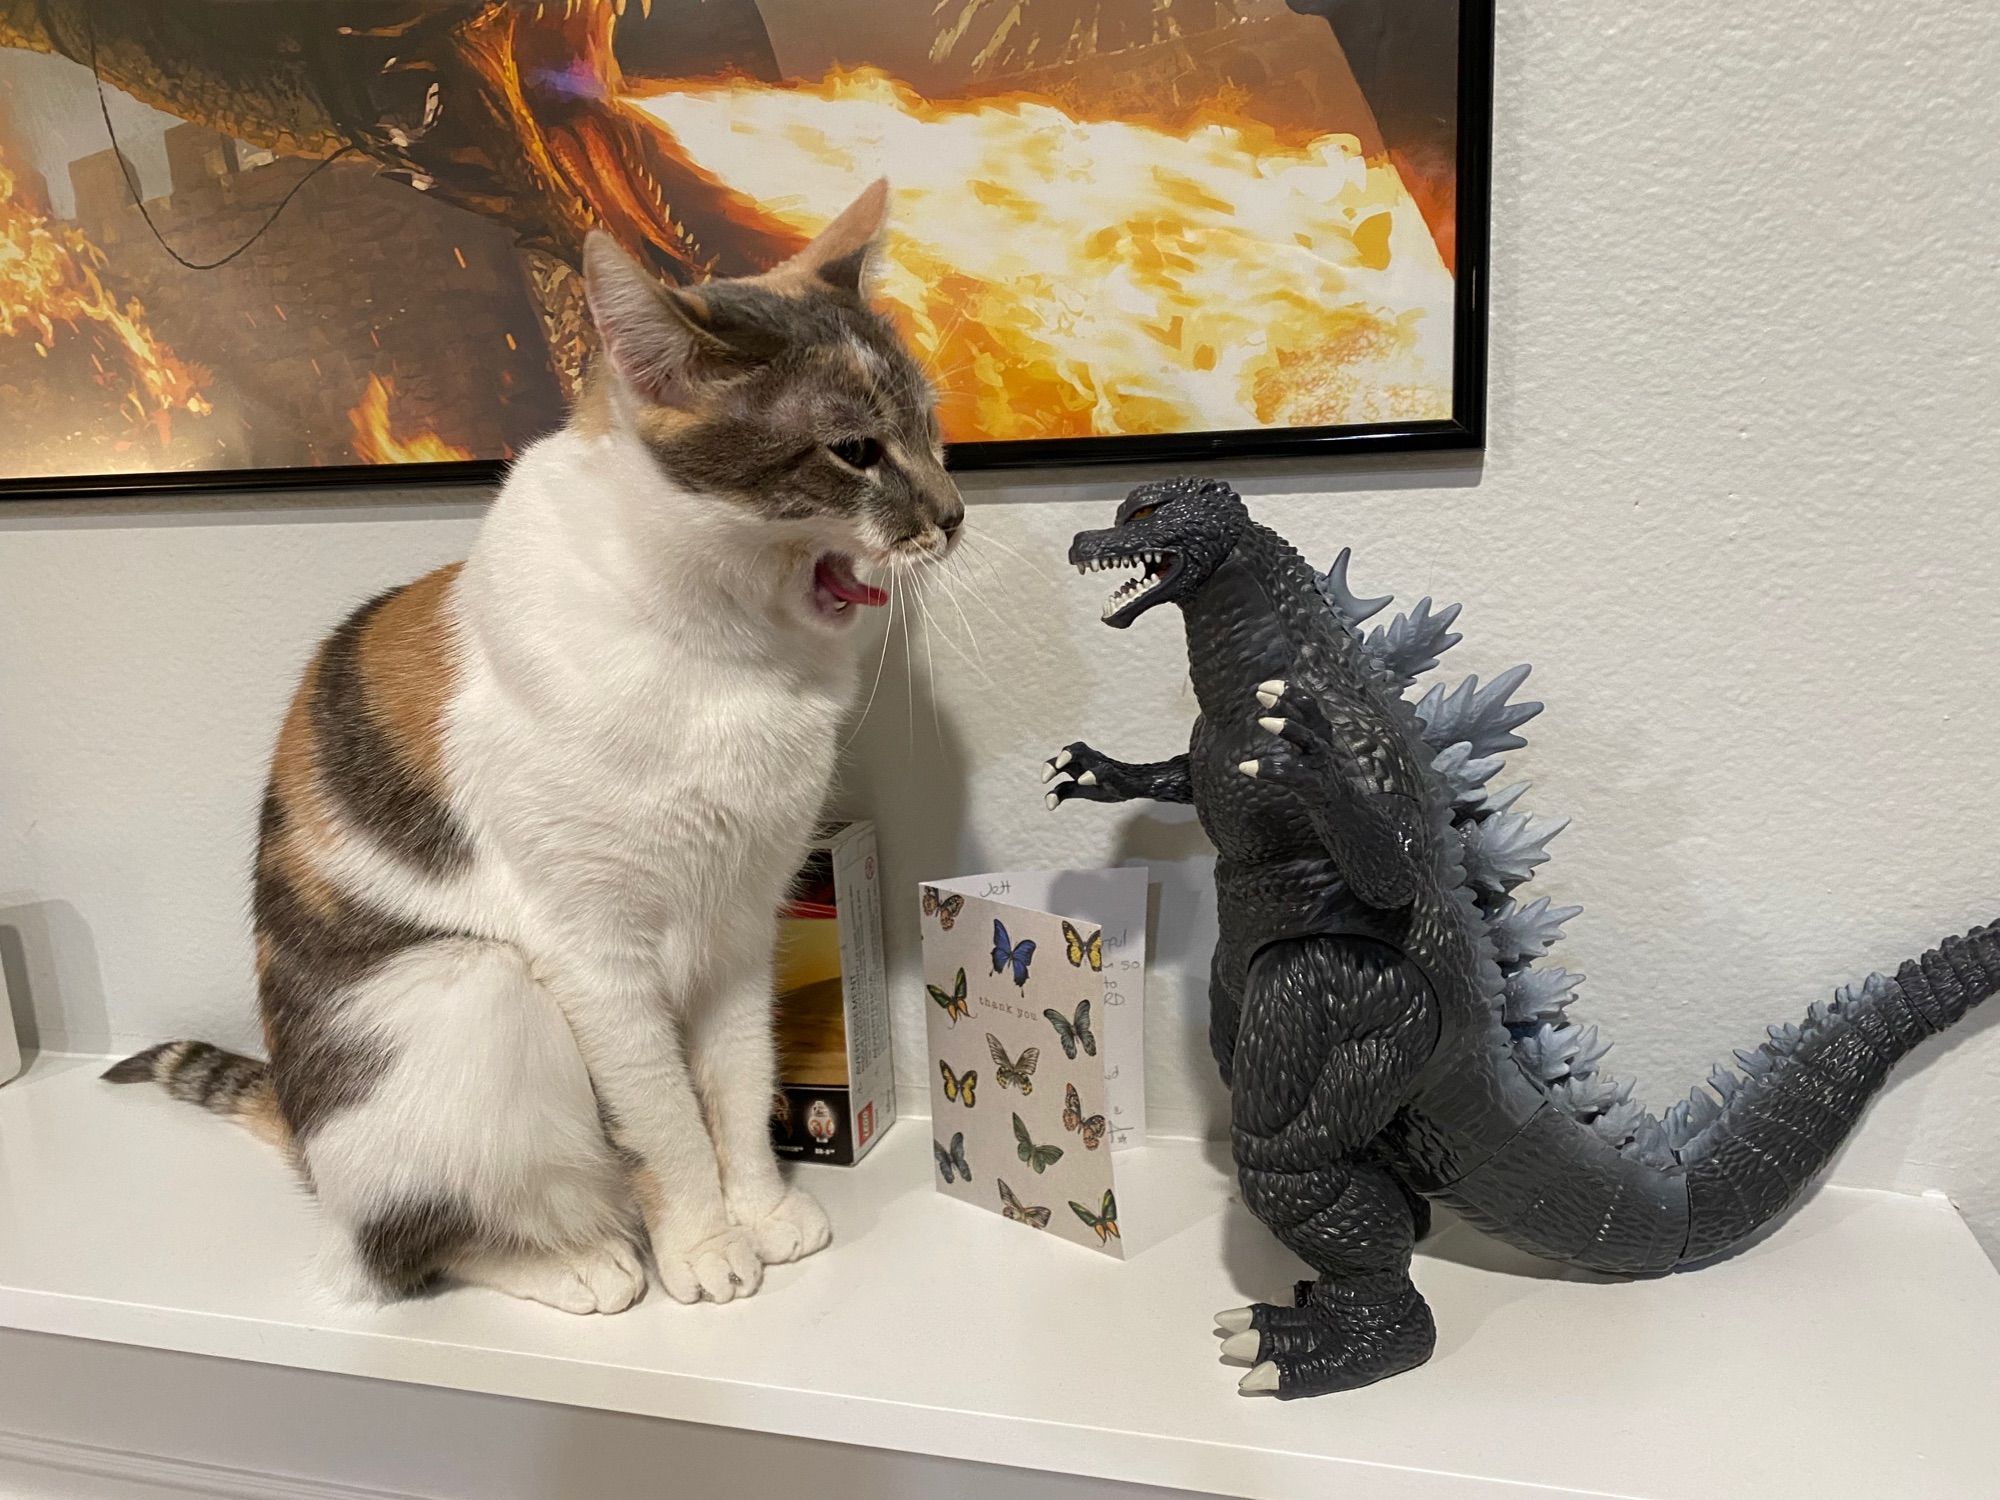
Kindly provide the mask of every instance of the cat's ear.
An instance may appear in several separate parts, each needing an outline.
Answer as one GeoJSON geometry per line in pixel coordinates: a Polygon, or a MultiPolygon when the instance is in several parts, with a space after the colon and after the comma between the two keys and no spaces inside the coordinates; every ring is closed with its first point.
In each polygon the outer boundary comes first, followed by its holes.
{"type": "Polygon", "coordinates": [[[886,177],[875,180],[835,219],[803,249],[770,273],[775,277],[810,277],[835,289],[859,295],[870,255],[886,221],[890,187],[886,177]]]}
{"type": "Polygon", "coordinates": [[[704,311],[689,294],[663,284],[628,255],[606,231],[594,229],[586,239],[583,256],[586,299],[606,355],[622,377],[643,399],[665,406],[684,406],[703,371],[730,361],[735,352],[703,326],[704,311]]]}

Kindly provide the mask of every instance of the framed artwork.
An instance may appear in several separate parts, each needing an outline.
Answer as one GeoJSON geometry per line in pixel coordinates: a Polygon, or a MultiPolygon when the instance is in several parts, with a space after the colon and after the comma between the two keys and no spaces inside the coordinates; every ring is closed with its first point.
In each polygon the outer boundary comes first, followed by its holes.
{"type": "Polygon", "coordinates": [[[581,0],[0,0],[0,496],[490,477],[525,443],[558,425],[585,371],[590,338],[576,268],[588,229],[603,224],[664,278],[753,273],[786,256],[879,174],[896,190],[874,291],[934,376],[957,467],[1476,447],[1483,437],[1492,0],[581,0]]]}

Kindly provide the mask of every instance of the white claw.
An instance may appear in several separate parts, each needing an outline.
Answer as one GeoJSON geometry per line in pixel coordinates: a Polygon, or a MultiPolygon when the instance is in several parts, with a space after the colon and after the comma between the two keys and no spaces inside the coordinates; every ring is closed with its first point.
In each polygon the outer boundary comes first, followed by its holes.
{"type": "Polygon", "coordinates": [[[1059,767],[1052,761],[1045,764],[1041,779],[1044,784],[1053,780],[1058,773],[1059,767]]]}
{"type": "Polygon", "coordinates": [[[1260,697],[1268,694],[1273,700],[1284,695],[1287,685],[1284,679],[1270,679],[1258,685],[1257,691],[1260,697]]]}
{"type": "Polygon", "coordinates": [[[1237,1334],[1250,1329],[1253,1321],[1253,1308],[1245,1307],[1222,1311],[1214,1316],[1214,1324],[1226,1334],[1237,1334]]]}
{"type": "Polygon", "coordinates": [[[1239,763],[1237,768],[1239,772],[1247,777],[1254,778],[1259,775],[1259,761],[1255,759],[1250,759],[1239,763]]]}
{"type": "Polygon", "coordinates": [[[1276,1364],[1268,1361],[1254,1366],[1239,1382],[1238,1391],[1247,1394],[1253,1394],[1274,1392],[1279,1388],[1281,1381],[1280,1373],[1276,1364]]]}
{"type": "Polygon", "coordinates": [[[1079,785],[1093,786],[1097,785],[1097,779],[1094,772],[1087,770],[1075,778],[1079,785]]]}
{"type": "Polygon", "coordinates": [[[1260,1332],[1253,1329],[1231,1334],[1221,1345],[1221,1354],[1226,1359],[1248,1365],[1255,1365],[1258,1361],[1262,1340],[1260,1332]]]}
{"type": "Polygon", "coordinates": [[[1282,735],[1287,721],[1280,717],[1268,716],[1257,719],[1259,727],[1274,735],[1282,735]]]}
{"type": "Polygon", "coordinates": [[[1045,795],[1045,804],[1048,809],[1053,810],[1059,807],[1061,800],[1055,792],[1052,791],[1045,795]]]}
{"type": "Polygon", "coordinates": [[[1268,710],[1276,707],[1280,699],[1280,695],[1268,692],[1260,689],[1256,695],[1260,706],[1268,710]]]}
{"type": "Polygon", "coordinates": [[[1059,770],[1069,764],[1072,758],[1071,752],[1066,749],[1059,752],[1053,761],[1053,766],[1059,770]]]}

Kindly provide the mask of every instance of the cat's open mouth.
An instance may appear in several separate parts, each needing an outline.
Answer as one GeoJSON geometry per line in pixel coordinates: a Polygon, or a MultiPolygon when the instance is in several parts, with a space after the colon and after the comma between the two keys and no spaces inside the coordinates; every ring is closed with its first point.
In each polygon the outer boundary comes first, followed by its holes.
{"type": "Polygon", "coordinates": [[[843,552],[827,552],[818,558],[814,566],[812,597],[816,609],[827,618],[840,618],[848,614],[852,605],[876,607],[886,604],[889,596],[884,590],[859,579],[854,570],[853,560],[843,552]]]}
{"type": "Polygon", "coordinates": [[[1140,573],[1124,582],[1108,596],[1102,610],[1104,622],[1120,627],[1130,624],[1150,601],[1150,597],[1174,578],[1182,565],[1179,553],[1171,549],[1148,549],[1121,556],[1098,556],[1074,562],[1080,573],[1120,567],[1139,567],[1140,573]]]}

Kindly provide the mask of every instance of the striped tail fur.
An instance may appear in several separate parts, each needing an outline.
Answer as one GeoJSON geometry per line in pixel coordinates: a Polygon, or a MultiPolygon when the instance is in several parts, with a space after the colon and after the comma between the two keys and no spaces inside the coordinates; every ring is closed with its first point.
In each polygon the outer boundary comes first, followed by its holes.
{"type": "Polygon", "coordinates": [[[264,1140],[285,1149],[290,1146],[290,1133],[279,1111],[266,1063],[194,1039],[163,1042],[114,1064],[101,1077],[116,1084],[157,1083],[173,1097],[240,1123],[264,1140]]]}

